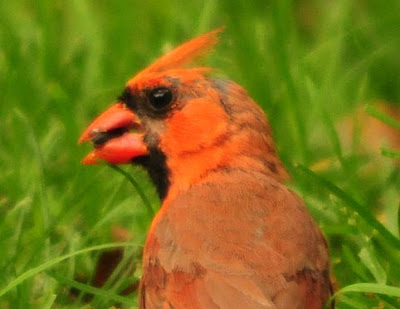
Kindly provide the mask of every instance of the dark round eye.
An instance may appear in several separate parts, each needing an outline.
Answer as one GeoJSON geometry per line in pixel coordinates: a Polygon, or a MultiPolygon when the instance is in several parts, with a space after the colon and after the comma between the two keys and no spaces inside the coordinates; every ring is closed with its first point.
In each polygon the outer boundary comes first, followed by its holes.
{"type": "Polygon", "coordinates": [[[173,96],[172,91],[168,88],[164,87],[160,87],[151,90],[148,95],[149,100],[151,104],[156,110],[160,110],[163,109],[169,105],[173,100],[173,96]]]}

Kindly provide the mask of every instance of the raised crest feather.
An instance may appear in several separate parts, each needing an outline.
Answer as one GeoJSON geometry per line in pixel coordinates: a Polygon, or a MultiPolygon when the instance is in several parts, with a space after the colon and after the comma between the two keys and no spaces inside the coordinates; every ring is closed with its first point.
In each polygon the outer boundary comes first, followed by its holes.
{"type": "Polygon", "coordinates": [[[157,59],[155,62],[137,74],[131,81],[135,80],[136,81],[140,79],[144,76],[151,73],[162,72],[168,70],[179,69],[197,59],[207,53],[219,41],[219,34],[224,30],[224,26],[216,29],[191,40],[182,44],[166,54],[157,59]]]}

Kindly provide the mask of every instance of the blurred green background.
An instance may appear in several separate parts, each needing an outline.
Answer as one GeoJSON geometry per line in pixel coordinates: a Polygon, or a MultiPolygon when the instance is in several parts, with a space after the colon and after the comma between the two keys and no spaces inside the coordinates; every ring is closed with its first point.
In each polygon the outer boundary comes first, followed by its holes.
{"type": "MultiPolygon", "coordinates": [[[[268,114],[280,154],[293,177],[290,186],[302,196],[327,237],[331,249],[332,265],[337,290],[341,291],[336,300],[337,308],[400,308],[399,172],[400,144],[400,123],[385,115],[399,118],[400,86],[400,0],[378,0],[230,1],[226,0],[188,1],[20,0],[0,2],[0,296],[0,308],[107,308],[116,305],[126,308],[136,308],[136,294],[120,296],[120,292],[140,278],[140,253],[151,218],[140,195],[124,176],[107,166],[81,166],[80,161],[91,145],[77,146],[77,139],[87,124],[119,95],[128,79],[172,47],[193,37],[223,25],[227,26],[219,45],[208,61],[223,75],[243,85],[268,114]],[[92,288],[97,261],[119,240],[130,240],[125,245],[121,264],[103,287],[92,288]],[[382,125],[370,115],[374,115],[393,127],[382,125]],[[128,236],[115,236],[117,226],[121,233],[128,236]]],[[[155,210],[160,203],[145,173],[137,168],[128,166],[123,168],[131,174],[155,210]]]]}

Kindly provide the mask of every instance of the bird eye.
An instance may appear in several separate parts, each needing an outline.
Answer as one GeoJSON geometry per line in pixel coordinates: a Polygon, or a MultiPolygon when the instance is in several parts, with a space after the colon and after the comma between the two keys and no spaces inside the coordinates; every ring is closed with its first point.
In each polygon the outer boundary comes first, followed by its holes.
{"type": "Polygon", "coordinates": [[[151,90],[148,95],[149,100],[151,104],[156,110],[160,110],[164,108],[170,104],[173,100],[173,95],[171,90],[167,88],[163,87],[159,87],[151,90]]]}

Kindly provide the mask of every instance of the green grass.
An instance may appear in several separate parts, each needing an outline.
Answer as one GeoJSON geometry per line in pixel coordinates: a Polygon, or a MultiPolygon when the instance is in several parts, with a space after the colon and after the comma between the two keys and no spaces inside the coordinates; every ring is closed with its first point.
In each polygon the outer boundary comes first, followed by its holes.
{"type": "Polygon", "coordinates": [[[77,146],[79,134],[91,120],[120,94],[126,80],[168,49],[190,38],[222,25],[227,26],[219,46],[208,61],[224,75],[243,85],[268,113],[280,154],[293,177],[291,185],[303,198],[328,239],[333,269],[338,288],[336,302],[338,308],[400,308],[400,263],[399,210],[400,192],[399,149],[383,143],[382,154],[364,151],[359,132],[355,132],[352,145],[346,148],[336,128],[342,117],[355,115],[355,110],[368,104],[367,112],[398,129],[400,123],[372,106],[378,100],[400,105],[400,2],[396,0],[283,1],[156,1],[69,1],[20,1],[0,2],[0,308],[86,308],[84,295],[73,298],[70,293],[71,288],[95,295],[88,305],[97,308],[107,308],[119,302],[123,308],[135,307],[135,297],[118,295],[125,285],[138,280],[140,269],[133,276],[123,272],[133,260],[140,264],[140,253],[151,218],[148,206],[155,210],[160,204],[145,172],[135,167],[123,167],[134,179],[129,179],[107,166],[82,166],[79,162],[91,146],[77,146]],[[100,253],[117,245],[111,238],[111,227],[117,225],[131,231],[133,242],[122,244],[125,254],[120,267],[104,288],[96,288],[76,280],[78,276],[91,277],[100,253]]]}

